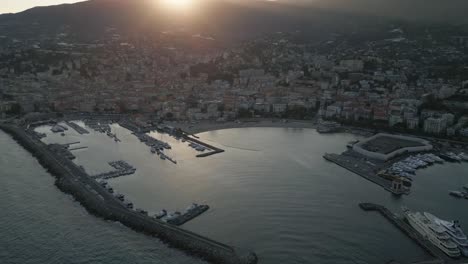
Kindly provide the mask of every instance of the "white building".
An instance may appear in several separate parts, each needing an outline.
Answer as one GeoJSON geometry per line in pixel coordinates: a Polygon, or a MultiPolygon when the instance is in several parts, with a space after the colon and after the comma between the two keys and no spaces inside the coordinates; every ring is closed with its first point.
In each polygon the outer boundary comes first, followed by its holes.
{"type": "Polygon", "coordinates": [[[424,132],[431,134],[437,134],[437,135],[441,134],[445,132],[447,128],[447,124],[446,119],[442,118],[437,118],[429,117],[431,118],[427,118],[424,123],[424,132]]]}

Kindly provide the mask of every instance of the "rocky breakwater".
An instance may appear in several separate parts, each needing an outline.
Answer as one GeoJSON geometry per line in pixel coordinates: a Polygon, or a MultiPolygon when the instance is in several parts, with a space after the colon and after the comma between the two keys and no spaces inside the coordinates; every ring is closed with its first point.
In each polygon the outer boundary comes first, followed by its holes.
{"type": "Polygon", "coordinates": [[[104,218],[108,220],[117,221],[137,231],[155,236],[172,246],[183,250],[189,254],[199,257],[213,263],[240,264],[255,264],[258,260],[256,254],[252,252],[239,249],[202,236],[155,219],[126,208],[121,202],[103,188],[95,181],[88,176],[86,172],[69,160],[57,156],[47,148],[45,144],[27,133],[20,127],[8,124],[0,124],[0,129],[11,135],[16,141],[36,157],[43,167],[56,177],[56,186],[61,190],[72,195],[78,201],[91,213],[104,218]]]}

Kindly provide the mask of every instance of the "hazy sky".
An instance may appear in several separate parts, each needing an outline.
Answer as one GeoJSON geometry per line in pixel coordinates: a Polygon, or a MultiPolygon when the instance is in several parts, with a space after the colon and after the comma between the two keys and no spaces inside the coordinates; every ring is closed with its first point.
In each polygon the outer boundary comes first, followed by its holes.
{"type": "Polygon", "coordinates": [[[73,3],[82,1],[84,0],[0,0],[0,13],[13,13],[18,12],[37,6],[44,6],[60,4],[65,3],[73,3]]]}

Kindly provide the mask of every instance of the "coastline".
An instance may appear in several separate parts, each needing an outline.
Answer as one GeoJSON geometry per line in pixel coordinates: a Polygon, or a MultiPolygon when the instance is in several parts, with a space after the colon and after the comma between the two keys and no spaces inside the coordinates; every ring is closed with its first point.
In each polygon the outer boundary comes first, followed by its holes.
{"type": "Polygon", "coordinates": [[[271,127],[276,128],[291,128],[314,129],[318,126],[312,121],[302,120],[286,120],[288,121],[265,119],[256,119],[254,120],[242,120],[237,122],[233,121],[227,122],[202,121],[194,124],[186,122],[165,122],[165,124],[181,129],[186,132],[190,134],[197,134],[205,132],[228,129],[239,128],[271,127]]]}

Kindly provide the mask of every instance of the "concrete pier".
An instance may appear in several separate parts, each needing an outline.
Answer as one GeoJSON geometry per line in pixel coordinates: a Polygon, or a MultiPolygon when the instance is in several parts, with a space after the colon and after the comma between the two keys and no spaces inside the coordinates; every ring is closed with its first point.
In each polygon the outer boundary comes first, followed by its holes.
{"type": "Polygon", "coordinates": [[[381,177],[376,174],[375,169],[370,164],[364,163],[350,156],[344,156],[336,154],[324,154],[323,158],[340,166],[378,185],[382,187],[386,190],[396,195],[407,194],[410,192],[405,192],[403,193],[399,192],[395,192],[392,188],[392,182],[381,177]]]}
{"type": "Polygon", "coordinates": [[[199,257],[213,263],[240,264],[253,264],[257,263],[258,259],[255,253],[243,251],[216,241],[138,213],[132,210],[126,208],[124,204],[110,193],[94,180],[89,177],[81,168],[66,158],[56,155],[51,151],[47,147],[43,142],[32,137],[19,127],[0,123],[0,128],[10,135],[21,145],[35,156],[44,168],[56,177],[56,186],[64,192],[69,193],[87,209],[90,213],[112,221],[117,221],[135,230],[156,236],[172,246],[183,250],[188,253],[199,257]]]}

